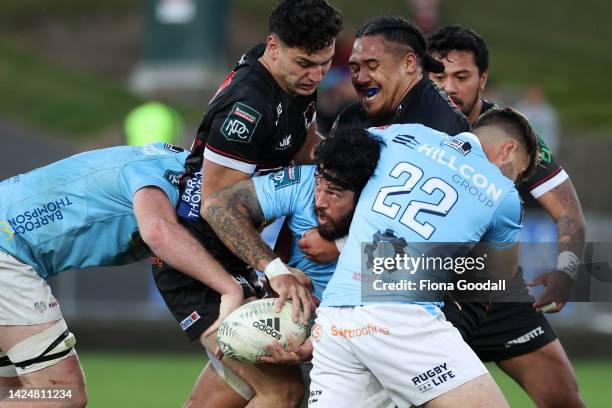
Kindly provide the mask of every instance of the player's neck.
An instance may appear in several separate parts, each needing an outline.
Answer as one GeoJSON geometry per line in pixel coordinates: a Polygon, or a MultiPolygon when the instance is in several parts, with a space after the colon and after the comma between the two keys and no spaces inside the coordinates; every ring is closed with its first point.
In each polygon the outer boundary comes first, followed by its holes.
{"type": "Polygon", "coordinates": [[[471,127],[475,123],[482,113],[483,103],[482,99],[479,97],[473,108],[469,113],[467,116],[469,122],[471,127]]]}
{"type": "Polygon", "coordinates": [[[401,96],[393,105],[392,112],[395,112],[411,90],[421,81],[423,77],[423,73],[418,73],[418,74],[411,78],[408,83],[405,90],[401,95],[401,96]]]}
{"type": "Polygon", "coordinates": [[[291,95],[293,94],[288,85],[279,74],[275,68],[273,61],[269,55],[266,50],[262,56],[258,60],[270,73],[277,84],[287,93],[291,95]]]}

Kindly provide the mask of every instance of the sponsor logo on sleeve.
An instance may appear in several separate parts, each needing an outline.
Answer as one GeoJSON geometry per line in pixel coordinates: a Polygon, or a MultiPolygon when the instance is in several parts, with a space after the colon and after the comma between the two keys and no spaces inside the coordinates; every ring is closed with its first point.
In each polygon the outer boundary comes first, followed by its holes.
{"type": "Polygon", "coordinates": [[[183,172],[181,171],[166,170],[164,174],[164,179],[165,179],[169,182],[175,187],[177,188],[179,185],[180,178],[183,172]]]}
{"type": "Polygon", "coordinates": [[[470,143],[466,141],[460,140],[459,138],[451,137],[446,137],[441,144],[444,146],[448,146],[459,152],[461,155],[465,156],[471,152],[472,147],[470,143]]]}
{"type": "Polygon", "coordinates": [[[180,147],[168,143],[164,143],[164,149],[174,153],[180,153],[184,151],[184,149],[180,147]]]}
{"type": "Polygon", "coordinates": [[[273,181],[275,190],[278,190],[300,182],[301,175],[300,174],[300,167],[291,166],[280,171],[270,174],[269,178],[273,181]]]}
{"type": "Polygon", "coordinates": [[[258,111],[245,104],[237,101],[233,106],[230,112],[226,118],[221,128],[221,132],[228,140],[246,143],[250,142],[251,138],[255,131],[262,116],[258,111]]]}
{"type": "Polygon", "coordinates": [[[194,311],[187,317],[184,320],[180,322],[180,326],[183,331],[185,331],[201,318],[201,316],[196,312],[198,311],[194,311]]]}

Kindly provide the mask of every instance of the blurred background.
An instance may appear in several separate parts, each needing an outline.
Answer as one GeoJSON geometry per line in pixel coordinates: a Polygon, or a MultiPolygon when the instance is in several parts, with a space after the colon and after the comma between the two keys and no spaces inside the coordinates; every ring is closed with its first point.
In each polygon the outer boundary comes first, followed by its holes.
{"type": "MultiPolygon", "coordinates": [[[[189,147],[208,101],[243,52],[266,38],[268,14],[276,1],[264,0],[108,0],[101,2],[76,0],[1,0],[0,11],[0,180],[84,150],[128,143],[148,143],[147,135],[189,147]]],[[[333,69],[320,87],[318,116],[322,132],[327,131],[337,112],[354,97],[346,67],[354,33],[368,19],[384,14],[411,18],[427,32],[439,25],[460,24],[477,30],[488,42],[491,58],[487,98],[518,107],[529,116],[575,184],[586,215],[588,241],[599,242],[593,252],[597,261],[610,262],[612,235],[612,88],[608,76],[612,69],[612,28],[608,20],[612,5],[606,0],[518,0],[494,3],[484,0],[330,0],[345,13],[345,31],[340,39],[333,69]]],[[[90,406],[172,407],[181,406],[206,359],[198,346],[187,342],[157,293],[145,262],[126,267],[64,272],[52,282],[69,326],[76,333],[90,392],[90,406]]],[[[612,286],[592,278],[593,302],[571,303],[560,314],[550,317],[576,368],[583,396],[589,407],[612,407],[612,306],[612,286]]],[[[542,213],[530,212],[527,217],[523,238],[527,241],[555,241],[555,227],[542,213]]],[[[514,406],[533,406],[518,387],[498,372],[493,372],[514,406]]]]}

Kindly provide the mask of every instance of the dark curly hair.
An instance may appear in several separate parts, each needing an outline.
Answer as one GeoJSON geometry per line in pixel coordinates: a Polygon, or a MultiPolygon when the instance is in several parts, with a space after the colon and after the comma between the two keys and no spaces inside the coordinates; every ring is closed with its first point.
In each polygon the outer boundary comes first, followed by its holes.
{"type": "Polygon", "coordinates": [[[417,56],[420,64],[427,72],[440,73],[444,71],[444,66],[441,62],[436,60],[426,52],[426,41],[420,29],[407,20],[397,17],[388,17],[379,17],[372,20],[367,23],[356,33],[355,38],[380,35],[388,41],[401,44],[407,46],[412,49],[417,56]]]}
{"type": "Polygon", "coordinates": [[[539,158],[539,145],[537,137],[532,127],[527,119],[518,111],[509,107],[504,108],[499,108],[491,109],[480,116],[474,125],[472,131],[477,134],[479,128],[492,127],[497,127],[503,130],[506,135],[519,143],[529,157],[529,163],[527,168],[520,176],[518,181],[523,181],[529,177],[533,172],[538,164],[539,158]]]}
{"type": "Polygon", "coordinates": [[[473,30],[457,25],[439,28],[430,35],[428,39],[428,51],[431,53],[439,53],[442,57],[446,57],[450,51],[456,50],[459,51],[469,51],[473,53],[480,74],[488,71],[489,65],[489,52],[486,44],[483,38],[473,30]]]}
{"type": "Polygon", "coordinates": [[[323,0],[282,0],[272,11],[269,17],[269,32],[276,34],[288,47],[299,47],[310,52],[317,51],[330,46],[335,38],[343,29],[343,17],[341,12],[323,0]]]}
{"type": "Polygon", "coordinates": [[[336,131],[333,137],[327,138],[318,145],[315,150],[315,159],[319,174],[332,183],[339,187],[353,191],[359,194],[375,171],[380,155],[381,145],[385,144],[382,139],[369,133],[366,129],[352,126],[341,126],[336,131]]]}

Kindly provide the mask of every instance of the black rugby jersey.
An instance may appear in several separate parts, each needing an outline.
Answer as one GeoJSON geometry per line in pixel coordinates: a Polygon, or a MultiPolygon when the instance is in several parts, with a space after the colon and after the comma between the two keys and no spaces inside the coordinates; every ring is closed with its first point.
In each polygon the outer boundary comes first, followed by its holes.
{"type": "Polygon", "coordinates": [[[289,94],[280,87],[271,74],[258,60],[265,52],[265,44],[260,44],[244,55],[213,97],[201,123],[185,165],[185,172],[181,179],[180,192],[177,214],[199,237],[202,242],[212,255],[222,261],[226,270],[234,270],[243,263],[228,250],[216,236],[213,230],[200,216],[202,169],[204,158],[215,163],[250,174],[267,171],[288,165],[297,151],[304,145],[310,123],[315,119],[316,102],[316,92],[308,96],[297,96],[289,94]]]}
{"type": "Polygon", "coordinates": [[[213,162],[248,173],[253,173],[258,170],[276,168],[289,164],[295,154],[305,143],[308,125],[312,122],[316,108],[316,92],[308,96],[297,96],[286,93],[277,83],[272,75],[257,59],[263,55],[266,45],[260,44],[244,55],[213,97],[198,129],[197,135],[186,163],[187,174],[201,171],[204,156],[213,162]]]}
{"type": "Polygon", "coordinates": [[[360,102],[354,102],[340,113],[332,129],[332,134],[337,126],[348,125],[371,127],[402,123],[418,123],[453,136],[463,132],[469,131],[470,127],[468,120],[450,99],[444,91],[427,77],[423,77],[407,94],[403,99],[394,112],[386,116],[377,118],[368,118],[360,102]]]}

